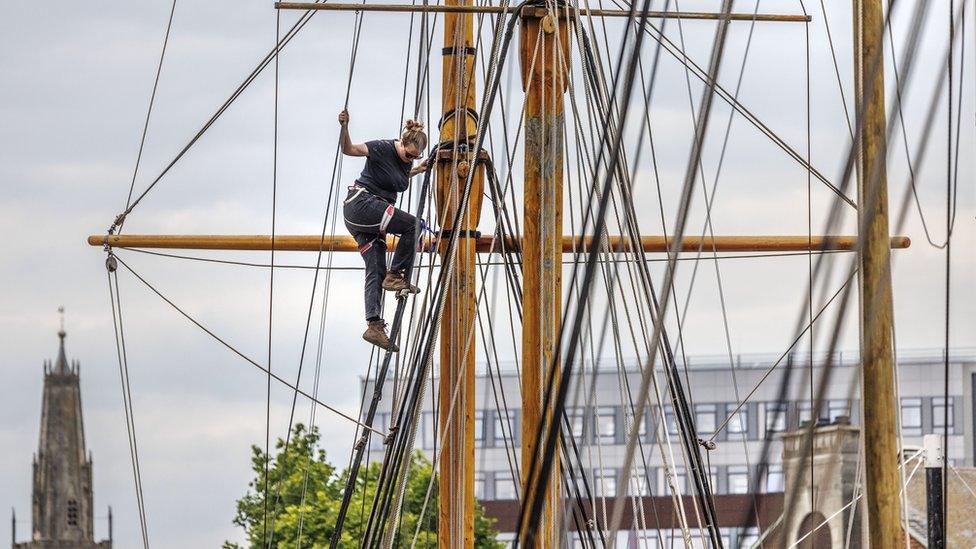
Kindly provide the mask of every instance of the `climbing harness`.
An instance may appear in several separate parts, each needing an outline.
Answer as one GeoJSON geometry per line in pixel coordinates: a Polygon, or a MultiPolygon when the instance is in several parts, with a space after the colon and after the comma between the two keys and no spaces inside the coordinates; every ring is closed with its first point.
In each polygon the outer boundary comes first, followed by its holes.
{"type": "Polygon", "coordinates": [[[393,217],[395,211],[395,207],[391,204],[385,209],[380,221],[379,226],[379,236],[384,236],[387,228],[389,224],[393,217]]]}

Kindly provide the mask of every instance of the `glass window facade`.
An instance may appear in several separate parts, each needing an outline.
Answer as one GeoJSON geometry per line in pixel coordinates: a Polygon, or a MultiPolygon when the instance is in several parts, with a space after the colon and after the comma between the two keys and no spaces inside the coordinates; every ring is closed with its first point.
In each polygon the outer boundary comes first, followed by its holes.
{"type": "Polygon", "coordinates": [[[617,431],[616,412],[615,408],[611,407],[598,407],[595,412],[594,419],[595,431],[601,442],[606,443],[615,443],[617,431]]]}
{"type": "Polygon", "coordinates": [[[695,408],[696,428],[699,435],[708,435],[713,434],[717,426],[716,420],[717,412],[717,408],[715,404],[697,404],[695,408]]]}
{"type": "Polygon", "coordinates": [[[612,469],[607,469],[605,470],[598,470],[594,476],[594,486],[597,497],[611,497],[616,496],[616,488],[617,478],[616,471],[612,469]]]}
{"type": "Polygon", "coordinates": [[[651,492],[649,480],[654,478],[653,474],[649,476],[644,468],[638,468],[632,473],[630,481],[630,495],[641,496],[650,496],[651,492]]]}
{"type": "Polygon", "coordinates": [[[765,483],[765,493],[783,492],[785,489],[785,478],[782,465],[776,464],[770,464],[766,470],[765,483]]]}
{"type": "Polygon", "coordinates": [[[923,426],[922,413],[922,399],[918,398],[901,398],[901,426],[905,435],[921,435],[923,426]]]}
{"type": "Polygon", "coordinates": [[[494,484],[494,498],[497,500],[512,500],[517,499],[515,484],[509,475],[503,473],[500,475],[495,477],[494,484]]]}
{"type": "Polygon", "coordinates": [[[475,472],[474,485],[475,497],[480,500],[485,498],[485,487],[486,489],[485,472],[475,472]]]}
{"type": "Polygon", "coordinates": [[[765,423],[766,431],[770,433],[785,432],[787,425],[787,415],[788,407],[786,403],[768,402],[765,405],[765,423]]]}
{"type": "Polygon", "coordinates": [[[476,410],[474,417],[474,442],[476,448],[481,448],[485,446],[485,414],[484,410],[476,410]]]}
{"type": "Polygon", "coordinates": [[[749,492],[749,481],[748,468],[743,465],[731,465],[727,467],[727,492],[731,494],[744,494],[749,492]]]}
{"type": "Polygon", "coordinates": [[[954,421],[953,398],[949,397],[948,401],[942,397],[934,397],[932,400],[932,423],[934,428],[939,429],[947,426],[951,428],[954,426],[954,421]]]}
{"type": "MultiPolygon", "coordinates": [[[[730,416],[726,429],[727,433],[732,434],[744,434],[748,433],[748,428],[749,424],[748,419],[748,406],[746,405],[730,416]]],[[[730,413],[735,409],[735,404],[727,406],[730,413]]]]}

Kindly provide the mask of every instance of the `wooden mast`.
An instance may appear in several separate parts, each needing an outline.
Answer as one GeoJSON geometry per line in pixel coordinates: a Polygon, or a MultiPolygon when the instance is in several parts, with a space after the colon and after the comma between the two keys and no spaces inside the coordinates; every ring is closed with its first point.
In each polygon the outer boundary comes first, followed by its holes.
{"type": "MultiPolygon", "coordinates": [[[[473,15],[469,13],[445,13],[442,79],[442,108],[440,143],[449,143],[436,159],[436,181],[437,225],[446,231],[459,230],[453,269],[446,289],[443,316],[440,322],[440,369],[438,399],[438,424],[443,453],[439,462],[439,497],[438,544],[441,549],[472,548],[474,541],[474,478],[475,348],[474,327],[476,320],[475,282],[477,245],[477,230],[483,194],[483,168],[477,161],[477,155],[468,151],[468,141],[474,142],[477,131],[476,104],[475,49],[473,39],[473,15]],[[454,221],[471,168],[475,170],[467,209],[456,228],[454,221]]],[[[437,244],[444,264],[450,259],[446,255],[448,238],[437,244]]],[[[465,6],[467,0],[446,0],[446,6],[465,6]]]]}
{"type": "Polygon", "coordinates": [[[857,172],[858,228],[861,247],[859,256],[860,346],[862,370],[862,389],[868,530],[870,547],[898,547],[902,542],[899,502],[900,481],[897,457],[892,326],[892,301],[886,173],[886,124],[883,52],[883,31],[884,17],[881,0],[854,0],[855,97],[858,101],[858,168],[857,172]]]}
{"type": "MultiPolygon", "coordinates": [[[[548,410],[541,410],[544,388],[552,367],[556,368],[554,380],[559,376],[559,333],[561,318],[562,227],[564,100],[567,78],[563,68],[569,65],[568,20],[558,21],[556,15],[548,12],[524,14],[520,30],[520,51],[522,82],[526,94],[524,124],[524,188],[523,285],[521,468],[522,502],[529,502],[534,495],[529,489],[530,467],[542,444],[537,439],[538,427],[544,416],[548,415],[548,422],[559,422],[548,410]]],[[[534,533],[534,544],[526,543],[526,523],[518,534],[523,547],[560,548],[560,461],[558,452],[544,458],[554,462],[547,479],[537,479],[537,483],[546,493],[540,530],[534,533]]]]}

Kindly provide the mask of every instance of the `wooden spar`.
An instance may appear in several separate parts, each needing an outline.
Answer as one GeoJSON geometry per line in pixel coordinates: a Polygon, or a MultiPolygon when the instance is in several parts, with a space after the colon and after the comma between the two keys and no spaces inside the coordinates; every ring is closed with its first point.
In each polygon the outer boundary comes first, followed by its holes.
{"type": "MultiPolygon", "coordinates": [[[[466,549],[474,547],[474,453],[475,380],[476,266],[477,242],[474,237],[481,213],[484,166],[474,155],[456,146],[438,154],[435,171],[436,178],[435,195],[438,225],[447,230],[459,230],[452,270],[444,296],[443,316],[440,321],[440,370],[438,392],[438,423],[443,454],[439,462],[439,487],[438,548],[443,549],[466,549]],[[454,220],[461,204],[470,169],[474,169],[467,208],[455,228],[454,220]]],[[[473,14],[453,12],[444,14],[444,42],[442,70],[442,123],[440,127],[440,143],[472,143],[477,133],[476,104],[476,81],[474,47],[473,14]]],[[[443,265],[451,259],[446,256],[449,238],[437,243],[443,265]]],[[[446,0],[446,6],[465,7],[468,0],[446,0]]]]}
{"type": "Polygon", "coordinates": [[[545,12],[523,16],[520,28],[520,54],[522,83],[525,91],[524,140],[524,176],[523,285],[521,467],[522,505],[528,505],[537,495],[528,482],[531,476],[545,495],[539,527],[528,538],[530,525],[527,520],[517,534],[521,547],[547,549],[561,548],[561,467],[559,449],[548,455],[540,455],[544,439],[537,439],[540,423],[559,425],[550,410],[542,410],[544,392],[551,373],[553,382],[558,383],[561,367],[558,359],[562,304],[562,218],[564,131],[564,94],[569,76],[563,71],[569,62],[568,24],[545,12]],[[547,459],[553,464],[545,478],[539,478],[540,471],[529,470],[534,461],[539,467],[547,459]]]}
{"type": "MultiPolygon", "coordinates": [[[[398,13],[452,13],[475,14],[499,14],[512,11],[501,6],[455,5],[425,5],[332,3],[289,2],[275,2],[276,9],[296,10],[393,12],[398,13]]],[[[733,13],[728,16],[731,21],[784,22],[810,22],[812,18],[806,15],[733,13]]],[[[719,13],[668,11],[648,11],[648,17],[658,19],[713,20],[718,20],[723,16],[719,13]]],[[[607,17],[629,17],[631,13],[627,10],[590,9],[577,11],[580,16],[607,17]]],[[[526,7],[521,15],[526,17],[528,12],[545,12],[545,8],[526,7]]],[[[575,15],[577,10],[570,10],[570,15],[575,15]]]]}
{"type": "Polygon", "coordinates": [[[855,95],[858,114],[858,162],[857,179],[858,201],[858,231],[863,243],[859,253],[860,348],[862,371],[862,398],[864,418],[863,438],[866,476],[866,500],[869,547],[897,547],[903,544],[900,516],[900,483],[896,422],[893,335],[893,309],[890,262],[887,185],[886,180],[886,125],[883,40],[884,15],[881,0],[854,0],[854,47],[855,95]]]}
{"type": "MultiPolygon", "coordinates": [[[[857,236],[813,236],[808,243],[807,235],[787,236],[744,236],[684,237],[681,251],[711,253],[713,249],[720,253],[736,252],[745,253],[809,251],[851,251],[855,249],[857,236]]],[[[90,235],[87,240],[89,245],[100,247],[155,249],[265,251],[271,249],[271,237],[267,235],[148,235],[126,234],[122,235],[90,235]]],[[[327,235],[323,241],[321,235],[275,235],[275,251],[330,252],[358,252],[357,244],[350,235],[327,235]]],[[[593,246],[593,236],[572,237],[562,237],[562,253],[572,253],[593,246]]],[[[640,239],[643,250],[650,253],[666,253],[668,240],[661,236],[645,236],[640,239]]],[[[497,253],[502,251],[501,243],[488,235],[476,238],[476,251],[480,253],[497,253]]],[[[613,251],[627,252],[631,249],[629,237],[610,236],[607,243],[613,251]]],[[[891,248],[898,249],[908,248],[911,242],[908,236],[892,236],[889,242],[891,248]]],[[[519,251],[521,247],[516,240],[507,237],[504,251],[519,251]]],[[[424,249],[429,249],[436,244],[436,238],[426,236],[423,240],[424,249]]],[[[390,235],[387,240],[389,250],[395,246],[395,239],[390,235]]]]}

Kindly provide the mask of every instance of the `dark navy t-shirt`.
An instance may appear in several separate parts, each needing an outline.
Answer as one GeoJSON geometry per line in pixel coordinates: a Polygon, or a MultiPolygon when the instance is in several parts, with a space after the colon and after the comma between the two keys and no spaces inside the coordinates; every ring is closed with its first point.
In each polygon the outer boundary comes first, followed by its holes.
{"type": "Polygon", "coordinates": [[[409,173],[412,167],[412,163],[402,161],[396,150],[394,140],[374,140],[365,143],[369,151],[364,168],[357,181],[359,185],[363,186],[367,191],[392,203],[396,201],[397,193],[405,191],[408,187],[409,179],[409,173]]]}

